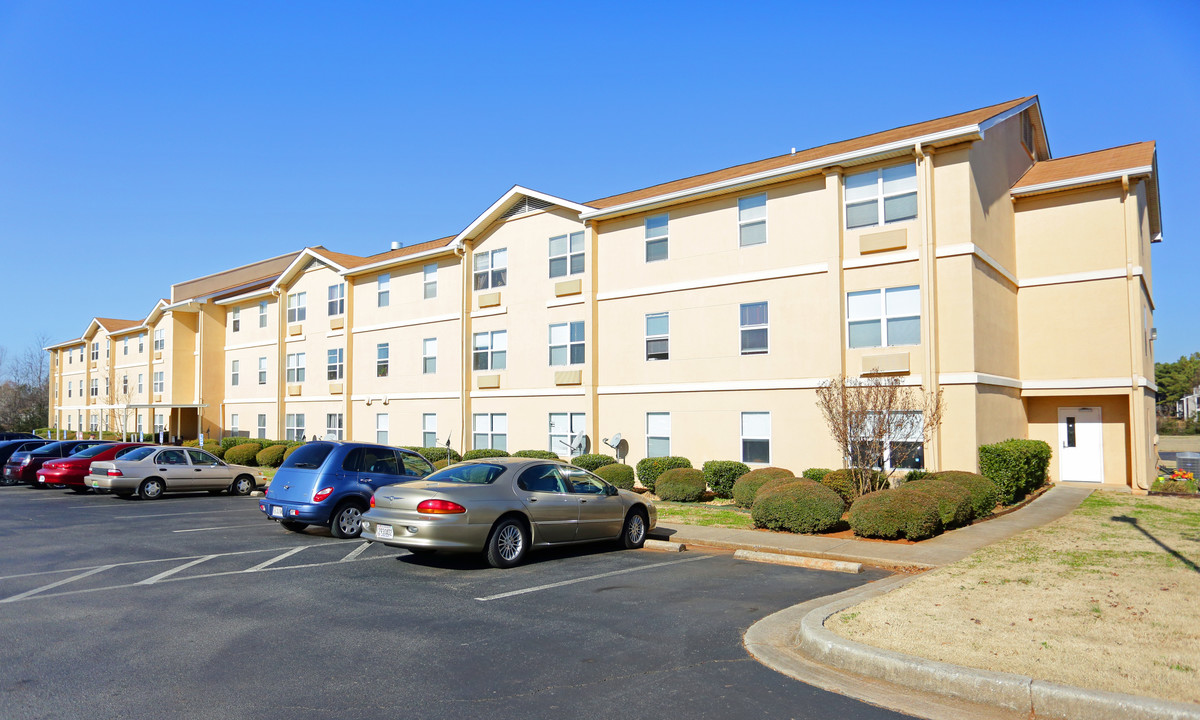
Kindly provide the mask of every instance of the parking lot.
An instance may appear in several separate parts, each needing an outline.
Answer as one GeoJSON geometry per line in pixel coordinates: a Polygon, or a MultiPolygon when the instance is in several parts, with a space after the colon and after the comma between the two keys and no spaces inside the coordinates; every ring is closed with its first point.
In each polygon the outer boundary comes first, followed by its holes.
{"type": "Polygon", "coordinates": [[[740,646],[744,628],[777,609],[882,577],[876,573],[853,576],[734,561],[728,553],[696,549],[676,555],[598,545],[534,553],[523,567],[497,571],[475,556],[421,556],[356,540],[334,540],[324,529],[292,534],[263,518],[254,499],[202,494],[174,496],[151,502],[15,487],[0,489],[0,626],[5,628],[0,704],[5,718],[455,717],[648,717],[698,717],[891,718],[900,716],[800,684],[757,663],[740,646]]]}

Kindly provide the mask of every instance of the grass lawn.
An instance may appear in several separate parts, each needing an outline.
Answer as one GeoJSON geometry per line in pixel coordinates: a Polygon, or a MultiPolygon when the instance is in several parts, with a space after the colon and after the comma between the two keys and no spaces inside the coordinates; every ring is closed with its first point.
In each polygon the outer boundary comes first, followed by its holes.
{"type": "Polygon", "coordinates": [[[1200,506],[1200,501],[1166,497],[1145,497],[1099,492],[1092,494],[1075,512],[1053,523],[980,550],[964,560],[928,573],[895,591],[853,607],[829,619],[827,628],[856,641],[936,660],[995,671],[1009,672],[1082,687],[1200,703],[1200,506]]]}
{"type": "Polygon", "coordinates": [[[683,503],[656,501],[655,505],[658,511],[658,522],[670,524],[674,523],[723,528],[746,529],[754,528],[749,512],[730,505],[717,506],[698,503],[683,503]]]}

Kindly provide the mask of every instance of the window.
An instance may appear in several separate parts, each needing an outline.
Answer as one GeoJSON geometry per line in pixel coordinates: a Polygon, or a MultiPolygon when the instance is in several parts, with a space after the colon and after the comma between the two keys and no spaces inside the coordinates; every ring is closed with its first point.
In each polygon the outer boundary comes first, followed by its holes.
{"type": "Polygon", "coordinates": [[[436,413],[426,413],[422,415],[422,447],[434,447],[437,445],[436,422],[436,413]]]}
{"type": "Polygon", "coordinates": [[[138,347],[137,352],[140,354],[144,352],[144,343],[145,335],[146,334],[142,333],[137,336],[138,342],[138,347]]]}
{"type": "Polygon", "coordinates": [[[924,414],[919,411],[905,411],[883,416],[877,413],[868,418],[872,422],[864,427],[864,431],[871,436],[852,442],[851,453],[853,462],[879,469],[923,469],[924,414]],[[872,426],[880,417],[884,417],[885,429],[877,437],[872,426]]]}
{"type": "Polygon", "coordinates": [[[500,370],[506,368],[506,358],[507,340],[506,331],[474,333],[473,370],[500,370]]]}
{"type": "Polygon", "coordinates": [[[345,310],[345,283],[328,286],[328,314],[330,317],[344,314],[345,310]]]}
{"type": "Polygon", "coordinates": [[[380,444],[384,445],[388,444],[389,425],[389,415],[385,413],[376,414],[376,436],[375,441],[380,444]]]}
{"type": "Polygon", "coordinates": [[[140,436],[144,433],[144,419],[141,413],[139,411],[136,415],[135,425],[136,429],[136,433],[140,436]]]}
{"type": "Polygon", "coordinates": [[[490,252],[481,252],[474,255],[474,289],[478,291],[505,286],[507,277],[507,251],[504,247],[490,252]]]}
{"type": "Polygon", "coordinates": [[[668,214],[662,214],[648,217],[644,220],[645,238],[645,261],[650,262],[668,259],[668,214]]]}
{"type": "Polygon", "coordinates": [[[110,355],[111,347],[112,343],[111,339],[107,339],[103,342],[105,342],[105,357],[109,359],[110,355]]]}
{"type": "Polygon", "coordinates": [[[769,412],[742,412],[741,417],[741,442],[742,462],[770,464],[771,416],[769,412]]]}
{"type": "Polygon", "coordinates": [[[90,384],[90,395],[93,397],[97,397],[99,393],[98,392],[98,379],[92,378],[90,384]]]}
{"type": "Polygon", "coordinates": [[[154,432],[157,434],[165,431],[164,415],[160,413],[156,413],[154,417],[154,432]]]}
{"type": "Polygon", "coordinates": [[[110,397],[110,382],[108,377],[104,377],[104,397],[110,397]]]}
{"type": "Polygon", "coordinates": [[[286,381],[289,383],[302,383],[305,379],[305,353],[296,353],[286,355],[286,381]]]}
{"type": "Polygon", "coordinates": [[[572,445],[576,438],[581,437],[585,430],[586,413],[549,413],[549,441],[548,450],[562,456],[574,457],[582,454],[585,450],[582,443],[572,445]]]}
{"type": "Polygon", "coordinates": [[[306,292],[300,292],[288,295],[287,304],[288,322],[291,323],[303,322],[306,318],[306,292]]]}
{"type": "Polygon", "coordinates": [[[437,263],[431,263],[423,266],[423,295],[424,299],[431,299],[437,297],[437,273],[438,267],[437,263]]]}
{"type": "Polygon", "coordinates": [[[97,415],[89,413],[89,431],[94,432],[98,431],[98,419],[97,415]]]}
{"type": "Polygon", "coordinates": [[[583,364],[585,359],[584,321],[549,325],[549,365],[554,366],[559,366],[571,364],[583,364]]]}
{"type": "Polygon", "coordinates": [[[143,373],[139,373],[137,377],[137,392],[140,393],[144,392],[144,377],[143,373]]]}
{"type": "Polygon", "coordinates": [[[765,354],[768,352],[768,303],[764,302],[743,304],[740,306],[741,348],[741,355],[765,354]]]}
{"type": "Polygon", "coordinates": [[[267,357],[258,357],[257,373],[258,385],[265,385],[267,381],[267,357]]]}
{"type": "Polygon", "coordinates": [[[68,364],[72,364],[73,362],[73,352],[67,349],[68,364]]]}
{"type": "Polygon", "coordinates": [[[85,346],[79,348],[80,355],[80,359],[81,363],[85,361],[85,346]]]}
{"type": "Polygon", "coordinates": [[[240,360],[233,360],[231,363],[231,386],[239,386],[240,368],[240,360]]]}
{"type": "Polygon", "coordinates": [[[240,308],[235,308],[232,310],[231,323],[231,330],[236,333],[240,331],[240,308]]]}
{"type": "Polygon", "coordinates": [[[437,360],[437,338],[427,338],[422,341],[422,370],[423,374],[432,374],[436,372],[437,360]]]}
{"type": "Polygon", "coordinates": [[[766,227],[766,193],[738,198],[739,246],[744,247],[765,244],[767,240],[766,227]]]}
{"type": "Polygon", "coordinates": [[[342,380],[344,375],[344,348],[337,348],[327,350],[327,379],[331,381],[342,380]]]}
{"type": "Polygon", "coordinates": [[[154,332],[154,351],[163,351],[165,348],[165,329],[156,329],[154,332]]]}
{"type": "Polygon", "coordinates": [[[127,356],[129,353],[129,338],[123,338],[122,345],[122,352],[123,356],[127,356]]]}
{"type": "Polygon", "coordinates": [[[388,307],[390,304],[390,274],[385,273],[377,276],[377,307],[388,307]]]}
{"type": "Polygon", "coordinates": [[[339,441],[344,440],[344,416],[340,413],[328,413],[326,423],[326,439],[333,439],[339,441]]]}
{"type": "Polygon", "coordinates": [[[91,361],[97,361],[99,357],[99,342],[93,342],[91,348],[91,361]]]}
{"type": "Polygon", "coordinates": [[[68,397],[72,397],[73,395],[73,383],[69,382],[67,384],[68,393],[68,397]]]}
{"type": "Polygon", "coordinates": [[[507,450],[507,414],[473,414],[473,449],[480,449],[488,448],[502,450],[507,450]]]}
{"type": "Polygon", "coordinates": [[[84,381],[80,380],[78,384],[79,391],[79,395],[81,398],[84,397],[84,381]]]}
{"type": "Polygon", "coordinates": [[[264,300],[258,303],[258,328],[266,328],[268,319],[267,311],[268,307],[268,302],[264,300]]]}
{"type": "Polygon", "coordinates": [[[229,430],[232,435],[237,435],[239,431],[239,413],[232,413],[230,417],[230,425],[229,430]]]}
{"type": "Polygon", "coordinates": [[[124,395],[128,394],[129,390],[129,379],[127,374],[123,374],[122,377],[121,389],[121,393],[124,395]]]}
{"type": "Polygon", "coordinates": [[[153,375],[153,393],[162,393],[164,389],[164,372],[155,372],[153,375]]]}
{"type": "Polygon", "coordinates": [[[267,414],[258,414],[256,424],[256,437],[260,439],[265,439],[267,432],[267,414]]]}
{"type": "Polygon", "coordinates": [[[69,431],[73,429],[73,417],[68,415],[67,418],[67,428],[69,431]]]}
{"type": "Polygon", "coordinates": [[[553,278],[582,273],[584,269],[584,233],[581,231],[549,238],[549,277],[553,278]]]}
{"type": "Polygon", "coordinates": [[[915,163],[889,167],[845,176],[845,213],[847,230],[877,225],[881,222],[888,223],[913,219],[917,217],[917,186],[915,163]]]}
{"type": "Polygon", "coordinates": [[[646,413],[646,457],[661,457],[670,455],[670,442],[671,424],[670,413],[646,413]]]}
{"type": "Polygon", "coordinates": [[[646,353],[646,360],[664,360],[669,359],[669,313],[660,313],[646,314],[645,319],[646,353]]]}
{"type": "Polygon", "coordinates": [[[387,377],[389,372],[389,343],[381,343],[377,345],[377,377],[387,377]]]}
{"type": "Polygon", "coordinates": [[[1021,140],[1025,147],[1031,155],[1035,155],[1033,123],[1031,117],[1031,109],[1021,113],[1021,140]]]}
{"type": "Polygon", "coordinates": [[[905,287],[847,293],[848,344],[850,348],[881,347],[921,344],[920,317],[920,286],[905,287]]]}
{"type": "Polygon", "coordinates": [[[305,434],[305,416],[302,412],[297,414],[285,414],[285,439],[288,441],[303,441],[305,434]]]}

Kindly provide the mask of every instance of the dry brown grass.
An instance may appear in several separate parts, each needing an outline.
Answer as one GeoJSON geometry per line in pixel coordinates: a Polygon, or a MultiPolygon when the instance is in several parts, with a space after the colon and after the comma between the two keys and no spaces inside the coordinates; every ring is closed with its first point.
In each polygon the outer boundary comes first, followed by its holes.
{"type": "Polygon", "coordinates": [[[879,647],[961,665],[1018,674],[1082,687],[1200,703],[1200,501],[1094,492],[1072,515],[984,549],[957,563],[932,571],[895,591],[848,609],[829,619],[827,628],[848,638],[879,647]]]}

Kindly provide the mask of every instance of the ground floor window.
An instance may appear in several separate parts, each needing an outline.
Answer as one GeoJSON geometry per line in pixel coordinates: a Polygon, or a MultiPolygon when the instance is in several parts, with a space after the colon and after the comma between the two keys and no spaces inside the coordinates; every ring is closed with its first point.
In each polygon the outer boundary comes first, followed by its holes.
{"type": "Polygon", "coordinates": [[[385,413],[376,414],[376,442],[384,445],[388,444],[389,426],[389,415],[385,413]]]}
{"type": "Polygon", "coordinates": [[[562,457],[574,457],[584,453],[585,413],[549,413],[549,441],[548,450],[557,454],[562,457]]]}
{"type": "Polygon", "coordinates": [[[154,431],[156,434],[164,431],[165,429],[164,414],[156,413],[154,417],[154,431]]]}
{"type": "Polygon", "coordinates": [[[304,441],[305,437],[305,416],[302,412],[297,414],[286,414],[285,419],[285,440],[290,441],[304,441]]]}
{"type": "Polygon", "coordinates": [[[671,420],[670,413],[646,413],[646,457],[662,457],[670,455],[671,427],[671,420]]]}
{"type": "Polygon", "coordinates": [[[239,413],[233,413],[230,417],[229,432],[234,435],[237,435],[239,430],[239,413]]]}
{"type": "Polygon", "coordinates": [[[257,414],[257,427],[256,434],[258,439],[266,439],[267,414],[257,414]]]}
{"type": "Polygon", "coordinates": [[[502,450],[507,450],[507,414],[488,414],[484,413],[473,415],[473,449],[479,449],[488,448],[502,450]]]}
{"type": "Polygon", "coordinates": [[[143,416],[139,411],[136,415],[135,420],[136,432],[140,437],[144,432],[143,416]]]}
{"type": "Polygon", "coordinates": [[[865,423],[859,440],[852,443],[850,461],[857,466],[868,466],[883,470],[906,469],[924,469],[924,415],[919,411],[894,413],[885,420],[883,427],[876,431],[874,423],[865,423]]]}
{"type": "Polygon", "coordinates": [[[340,441],[344,439],[344,421],[343,414],[339,413],[332,413],[327,414],[326,431],[326,439],[331,438],[335,440],[340,441]]]}
{"type": "Polygon", "coordinates": [[[433,413],[427,413],[422,415],[422,446],[427,448],[437,446],[437,416],[433,413]]]}
{"type": "Polygon", "coordinates": [[[741,417],[741,442],[742,462],[770,464],[771,424],[771,414],[767,412],[742,412],[741,417]]]}

